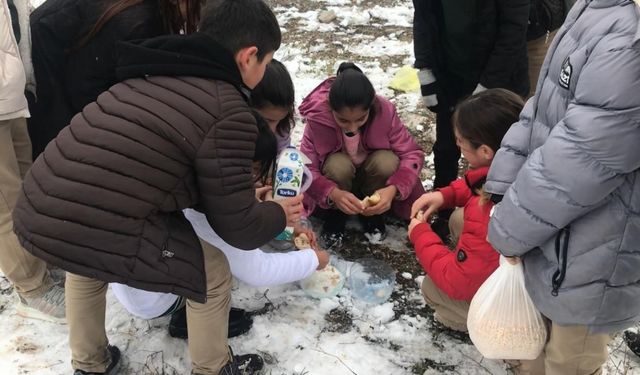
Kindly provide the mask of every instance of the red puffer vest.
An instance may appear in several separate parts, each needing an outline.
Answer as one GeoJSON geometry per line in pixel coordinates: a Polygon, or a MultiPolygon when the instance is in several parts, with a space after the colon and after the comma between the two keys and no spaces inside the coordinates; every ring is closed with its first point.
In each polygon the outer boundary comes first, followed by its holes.
{"type": "Polygon", "coordinates": [[[413,229],[410,238],[415,247],[417,257],[426,272],[437,286],[453,299],[469,301],[481,285],[491,274],[498,267],[499,253],[486,241],[490,210],[493,206],[492,201],[481,202],[481,197],[474,191],[483,185],[488,171],[488,167],[468,171],[463,178],[456,180],[446,187],[439,190],[444,195],[444,204],[441,209],[460,207],[464,207],[464,226],[454,251],[450,250],[432,230],[429,224],[419,224],[413,229]]]}

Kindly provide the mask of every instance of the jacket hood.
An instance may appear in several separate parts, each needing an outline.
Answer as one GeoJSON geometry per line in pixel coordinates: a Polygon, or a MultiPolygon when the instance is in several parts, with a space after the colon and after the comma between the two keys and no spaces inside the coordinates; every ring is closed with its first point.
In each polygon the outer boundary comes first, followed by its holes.
{"type": "Polygon", "coordinates": [[[245,97],[249,97],[249,89],[244,86],[241,75],[232,53],[204,33],[194,33],[189,35],[168,35],[150,39],[125,42],[119,42],[117,46],[117,59],[116,73],[118,80],[149,76],[190,76],[214,79],[227,82],[235,86],[245,97]]]}
{"type": "Polygon", "coordinates": [[[319,120],[318,123],[327,125],[335,123],[332,115],[328,100],[328,97],[330,89],[335,77],[331,77],[321,83],[305,97],[299,107],[299,111],[302,117],[309,119],[312,118],[319,120]]]}

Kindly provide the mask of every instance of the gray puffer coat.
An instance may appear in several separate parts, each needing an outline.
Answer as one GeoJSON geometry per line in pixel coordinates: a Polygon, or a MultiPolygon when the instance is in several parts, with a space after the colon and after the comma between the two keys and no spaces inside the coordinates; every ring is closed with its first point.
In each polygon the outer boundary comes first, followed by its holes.
{"type": "Polygon", "coordinates": [[[571,11],[548,51],[539,79],[535,96],[527,103],[519,121],[507,133],[491,167],[485,189],[495,195],[505,195],[490,221],[489,240],[503,255],[523,257],[528,292],[540,311],[559,325],[587,325],[594,333],[620,330],[640,319],[640,8],[630,0],[579,0],[571,11]]]}

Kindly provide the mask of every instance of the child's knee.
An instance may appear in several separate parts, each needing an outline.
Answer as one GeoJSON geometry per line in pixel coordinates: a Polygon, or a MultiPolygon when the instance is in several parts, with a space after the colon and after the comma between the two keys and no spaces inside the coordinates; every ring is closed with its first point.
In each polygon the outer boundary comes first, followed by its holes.
{"type": "Polygon", "coordinates": [[[339,184],[350,183],[354,179],[356,170],[350,158],[346,154],[340,153],[336,153],[329,156],[325,161],[322,172],[328,178],[339,184]]]}
{"type": "Polygon", "coordinates": [[[368,175],[383,176],[387,178],[394,174],[398,168],[399,164],[399,157],[389,150],[380,150],[372,153],[366,160],[364,165],[365,171],[368,175]]]}

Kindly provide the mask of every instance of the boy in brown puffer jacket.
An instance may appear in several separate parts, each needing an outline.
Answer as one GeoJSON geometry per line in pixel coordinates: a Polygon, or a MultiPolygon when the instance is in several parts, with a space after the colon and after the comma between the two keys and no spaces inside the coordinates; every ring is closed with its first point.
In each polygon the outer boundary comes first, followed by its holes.
{"type": "Polygon", "coordinates": [[[263,0],[217,0],[209,3],[202,13],[200,32],[189,35],[165,36],[138,43],[120,43],[117,75],[121,81],[84,108],[44,151],[27,175],[14,214],[15,229],[24,247],[33,254],[68,271],[66,286],[67,316],[74,374],[116,374],[120,354],[117,348],[108,344],[104,326],[107,283],[115,282],[150,291],[169,292],[187,297],[189,346],[194,374],[237,373],[237,364],[226,346],[231,280],[228,264],[220,250],[200,242],[181,210],[194,206],[204,213],[212,227],[228,243],[241,249],[253,249],[265,243],[299,218],[302,196],[276,202],[256,202],[251,169],[257,128],[247,103],[248,93],[262,78],[266,65],[280,44],[281,36],[276,18],[263,0]]]}

